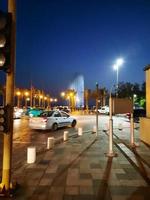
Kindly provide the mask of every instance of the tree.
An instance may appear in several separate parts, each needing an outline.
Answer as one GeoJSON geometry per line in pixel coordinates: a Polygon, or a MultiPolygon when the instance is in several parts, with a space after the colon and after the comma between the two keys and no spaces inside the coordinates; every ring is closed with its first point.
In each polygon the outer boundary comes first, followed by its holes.
{"type": "Polygon", "coordinates": [[[146,102],[145,98],[146,92],[145,87],[145,83],[144,81],[141,85],[138,83],[134,83],[134,84],[129,82],[123,83],[125,82],[120,82],[119,84],[118,93],[118,97],[123,98],[133,98],[134,95],[136,95],[136,98],[134,98],[134,103],[135,103],[145,108],[146,102]]]}

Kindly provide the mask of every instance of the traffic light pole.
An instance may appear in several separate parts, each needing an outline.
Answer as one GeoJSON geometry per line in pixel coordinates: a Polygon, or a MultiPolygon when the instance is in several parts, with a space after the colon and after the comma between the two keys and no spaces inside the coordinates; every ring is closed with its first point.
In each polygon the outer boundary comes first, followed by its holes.
{"type": "MultiPolygon", "coordinates": [[[[16,13],[15,0],[8,0],[8,12],[12,13],[12,25],[11,44],[11,68],[10,72],[6,74],[6,105],[10,105],[13,108],[14,100],[13,101],[14,95],[14,79],[15,63],[16,45],[16,13]]],[[[3,159],[2,177],[2,181],[1,185],[3,190],[5,190],[6,194],[9,193],[10,189],[11,177],[11,172],[12,154],[12,150],[13,132],[13,109],[12,110],[11,108],[10,119],[10,131],[8,134],[4,134],[3,159]]]]}

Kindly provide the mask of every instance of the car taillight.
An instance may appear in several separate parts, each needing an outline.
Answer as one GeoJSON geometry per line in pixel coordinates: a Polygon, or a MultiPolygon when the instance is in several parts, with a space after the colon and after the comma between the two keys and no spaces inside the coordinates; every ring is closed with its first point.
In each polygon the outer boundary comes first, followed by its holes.
{"type": "Polygon", "coordinates": [[[43,122],[47,122],[48,119],[47,118],[43,118],[42,120],[43,122]]]}
{"type": "Polygon", "coordinates": [[[131,113],[126,113],[126,115],[129,119],[131,117],[131,113]]]}

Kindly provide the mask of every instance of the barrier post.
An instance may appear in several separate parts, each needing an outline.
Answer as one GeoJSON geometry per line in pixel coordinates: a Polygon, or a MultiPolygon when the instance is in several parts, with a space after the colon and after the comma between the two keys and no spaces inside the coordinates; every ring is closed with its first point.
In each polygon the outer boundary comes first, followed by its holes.
{"type": "Polygon", "coordinates": [[[137,147],[138,146],[140,145],[136,143],[134,141],[134,122],[133,113],[131,113],[130,126],[130,146],[133,148],[137,147]]]}
{"type": "Polygon", "coordinates": [[[68,140],[68,131],[64,131],[63,140],[66,141],[68,140]]]}
{"type": "Polygon", "coordinates": [[[93,129],[93,131],[91,132],[96,133],[96,126],[94,124],[93,129]]]}
{"type": "Polygon", "coordinates": [[[54,147],[54,141],[55,141],[54,137],[48,137],[47,140],[47,149],[53,149],[54,147]]]}
{"type": "Polygon", "coordinates": [[[34,147],[28,147],[27,150],[27,162],[28,164],[35,163],[36,159],[36,147],[32,146],[34,147]]]}
{"type": "Polygon", "coordinates": [[[83,135],[83,131],[81,127],[79,127],[78,130],[78,135],[81,136],[83,135]]]}

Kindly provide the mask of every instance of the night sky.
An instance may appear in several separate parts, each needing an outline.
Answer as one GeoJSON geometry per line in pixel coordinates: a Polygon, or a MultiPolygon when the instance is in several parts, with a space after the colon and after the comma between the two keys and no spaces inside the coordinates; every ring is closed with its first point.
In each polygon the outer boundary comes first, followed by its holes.
{"type": "MultiPolygon", "coordinates": [[[[145,74],[143,70],[144,66],[150,63],[150,0],[60,0],[17,0],[17,44],[16,67],[16,87],[20,87],[29,88],[31,80],[34,86],[51,94],[56,95],[67,88],[75,73],[79,73],[83,75],[85,79],[85,88],[94,88],[97,81],[101,87],[109,88],[116,83],[116,72],[112,67],[118,57],[123,57],[125,61],[119,72],[119,81],[129,82],[136,83],[134,82],[142,83],[145,79],[145,74]]],[[[1,9],[5,9],[4,0],[0,2],[1,9]]]]}

